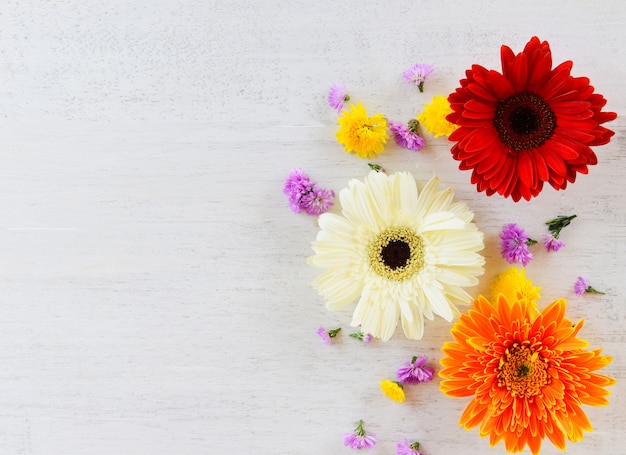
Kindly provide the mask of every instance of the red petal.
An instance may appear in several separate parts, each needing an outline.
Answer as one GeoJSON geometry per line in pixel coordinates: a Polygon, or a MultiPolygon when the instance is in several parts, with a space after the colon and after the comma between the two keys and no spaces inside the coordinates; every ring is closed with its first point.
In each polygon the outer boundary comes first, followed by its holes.
{"type": "Polygon", "coordinates": [[[565,61],[552,70],[550,78],[546,85],[542,88],[538,94],[548,101],[553,97],[562,92],[567,90],[568,85],[573,84],[573,79],[570,75],[572,65],[572,61],[565,61]]]}
{"type": "Polygon", "coordinates": [[[467,90],[477,98],[481,98],[487,101],[496,102],[499,100],[498,97],[485,87],[477,82],[472,82],[467,86],[467,90]]]}
{"type": "Polygon", "coordinates": [[[468,110],[475,112],[486,113],[490,113],[495,114],[496,109],[498,104],[494,103],[489,103],[475,99],[471,99],[464,103],[463,107],[468,110]]]}
{"type": "Polygon", "coordinates": [[[589,143],[595,139],[594,135],[588,132],[577,129],[568,129],[557,126],[553,132],[553,136],[557,136],[557,135],[569,138],[576,141],[584,143],[589,143]]]}
{"type": "Polygon", "coordinates": [[[543,146],[548,148],[555,153],[559,155],[562,160],[572,160],[578,158],[579,154],[576,150],[565,143],[557,140],[553,137],[548,139],[543,146]]]}
{"type": "Polygon", "coordinates": [[[513,74],[509,77],[516,93],[523,91],[526,87],[527,80],[528,76],[528,65],[527,58],[525,53],[520,53],[515,59],[513,67],[513,74]]]}
{"type": "Polygon", "coordinates": [[[536,149],[534,152],[534,159],[536,166],[538,178],[539,182],[547,181],[549,178],[549,171],[544,159],[542,155],[536,149]]]}
{"type": "Polygon", "coordinates": [[[518,154],[517,159],[517,164],[518,174],[520,179],[522,183],[528,187],[534,187],[537,180],[537,175],[534,164],[530,156],[532,152],[523,151],[518,154]]]}
{"type": "Polygon", "coordinates": [[[562,158],[554,152],[552,150],[548,140],[540,148],[543,157],[550,172],[551,176],[553,176],[555,172],[559,176],[565,176],[567,170],[562,158]]]}
{"type": "Polygon", "coordinates": [[[505,45],[501,45],[501,62],[503,73],[505,77],[511,78],[513,71],[513,66],[515,59],[515,55],[511,48],[505,45]]]}

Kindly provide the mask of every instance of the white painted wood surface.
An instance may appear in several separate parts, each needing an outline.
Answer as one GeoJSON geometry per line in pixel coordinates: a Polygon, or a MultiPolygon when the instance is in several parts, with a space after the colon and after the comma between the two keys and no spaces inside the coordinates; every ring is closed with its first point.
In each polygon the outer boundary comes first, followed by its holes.
{"type": "MultiPolygon", "coordinates": [[[[399,330],[391,342],[363,345],[348,337],[351,309],[330,314],[310,284],[317,272],[305,263],[317,231],[315,219],[291,213],[280,188],[290,168],[301,167],[322,185],[338,190],[368,172],[366,161],[344,153],[334,139],[336,113],[326,105],[327,90],[334,81],[346,84],[354,100],[393,119],[407,121],[435,94],[449,94],[472,62],[499,69],[499,46],[505,42],[518,52],[533,34],[551,43],[555,63],[572,58],[575,76],[585,75],[608,100],[608,110],[626,113],[626,13],[620,1],[451,2],[211,1],[24,0],[0,3],[0,262],[0,454],[126,455],[201,454],[348,454],[341,437],[361,418],[381,442],[368,453],[391,454],[402,437],[421,440],[425,455],[505,453],[456,425],[467,400],[444,398],[436,381],[408,389],[407,403],[395,404],[381,395],[377,384],[413,355],[428,354],[435,363],[451,326],[441,320],[428,324],[422,342],[407,341],[399,330]],[[433,63],[436,69],[422,94],[402,81],[401,72],[415,62],[433,63]],[[318,326],[344,326],[343,336],[329,348],[314,334],[318,326]]],[[[490,280],[507,266],[499,256],[497,235],[503,224],[516,221],[537,237],[544,232],[543,222],[557,214],[579,214],[562,236],[567,246],[557,254],[538,253],[526,272],[543,290],[542,305],[562,296],[569,299],[569,317],[587,320],[582,335],[615,360],[604,372],[618,378],[607,408],[585,408],[595,428],[581,443],[568,444],[567,454],[626,454],[626,361],[626,289],[625,122],[621,116],[609,125],[617,133],[610,145],[596,149],[601,163],[562,193],[547,189],[536,201],[517,203],[476,193],[466,172],[458,171],[445,139],[431,140],[422,153],[391,147],[375,161],[391,171],[410,170],[422,181],[436,173],[475,211],[477,222],[486,235],[487,272],[473,293],[488,292],[490,280]],[[607,295],[575,297],[571,286],[581,273],[607,295]]],[[[561,453],[546,442],[542,454],[561,453]]]]}

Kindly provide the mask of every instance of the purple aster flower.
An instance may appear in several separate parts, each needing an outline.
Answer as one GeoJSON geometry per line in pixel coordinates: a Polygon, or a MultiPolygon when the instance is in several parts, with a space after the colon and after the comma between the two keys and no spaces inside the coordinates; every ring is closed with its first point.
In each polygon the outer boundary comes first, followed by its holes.
{"type": "Polygon", "coordinates": [[[423,86],[427,76],[433,72],[433,68],[432,65],[420,63],[418,63],[403,72],[403,76],[407,81],[409,83],[416,85],[421,92],[423,92],[423,86]]]}
{"type": "Polygon", "coordinates": [[[421,455],[419,450],[420,442],[415,442],[410,445],[406,437],[403,441],[397,444],[397,455],[421,455]]]}
{"type": "Polygon", "coordinates": [[[430,382],[433,378],[434,372],[433,368],[426,366],[425,365],[428,359],[428,356],[419,356],[421,357],[414,356],[410,362],[405,362],[401,368],[397,372],[397,377],[400,382],[407,384],[417,384],[421,382],[430,382]]]}
{"type": "Polygon", "coordinates": [[[363,340],[361,340],[365,343],[370,343],[372,339],[373,338],[371,334],[367,333],[365,335],[364,333],[363,340]]]}
{"type": "Polygon", "coordinates": [[[528,246],[538,242],[529,238],[523,229],[518,227],[515,223],[510,223],[504,227],[500,235],[501,243],[501,254],[506,261],[511,264],[516,263],[520,263],[525,267],[532,260],[533,256],[529,250],[528,246]]]}
{"type": "Polygon", "coordinates": [[[409,121],[409,126],[405,127],[402,123],[389,121],[390,130],[395,141],[400,146],[415,151],[421,150],[426,144],[425,140],[417,133],[418,121],[413,119],[414,120],[409,121]]]}
{"type": "Polygon", "coordinates": [[[326,345],[330,345],[331,343],[331,338],[335,338],[340,331],[341,331],[341,327],[334,329],[330,330],[326,330],[324,327],[320,326],[316,332],[322,339],[322,340],[326,345]]]}
{"type": "Polygon", "coordinates": [[[360,420],[354,432],[355,433],[348,433],[344,434],[344,445],[352,448],[357,450],[367,448],[372,448],[377,442],[373,434],[367,434],[363,428],[363,420],[360,420]]]}
{"type": "Polygon", "coordinates": [[[290,208],[295,213],[300,213],[304,208],[301,203],[303,196],[311,192],[315,184],[302,169],[292,169],[289,173],[283,187],[283,193],[288,196],[290,208]]]}
{"type": "Polygon", "coordinates": [[[604,294],[604,292],[599,291],[594,288],[590,285],[588,280],[582,276],[579,276],[577,280],[574,285],[574,290],[577,296],[581,296],[585,293],[589,293],[604,294]]]}
{"type": "Polygon", "coordinates": [[[328,333],[324,327],[319,327],[316,333],[321,337],[323,342],[327,345],[330,345],[331,343],[331,339],[328,333]]]}
{"type": "Polygon", "coordinates": [[[544,237],[543,241],[547,251],[550,252],[556,252],[560,250],[564,245],[564,243],[553,235],[551,234],[545,234],[544,237]]]}
{"type": "Polygon", "coordinates": [[[334,191],[317,187],[313,187],[310,192],[302,196],[300,202],[300,206],[303,207],[307,214],[313,216],[317,216],[329,210],[333,205],[333,199],[335,195],[334,191]]]}
{"type": "Polygon", "coordinates": [[[331,86],[328,97],[328,102],[329,106],[337,110],[338,114],[340,113],[343,108],[345,102],[349,101],[350,99],[349,95],[347,95],[345,87],[342,85],[336,83],[331,86]]]}

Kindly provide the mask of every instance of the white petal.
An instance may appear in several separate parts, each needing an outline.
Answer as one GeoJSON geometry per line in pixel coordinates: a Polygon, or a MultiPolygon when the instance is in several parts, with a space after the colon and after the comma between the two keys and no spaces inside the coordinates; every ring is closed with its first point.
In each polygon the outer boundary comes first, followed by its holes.
{"type": "Polygon", "coordinates": [[[384,291],[380,292],[372,291],[365,295],[363,293],[354,313],[351,325],[356,326],[361,326],[361,330],[385,341],[389,340],[393,334],[397,325],[398,319],[398,306],[394,301],[388,300],[383,300],[384,291]]]}
{"type": "Polygon", "coordinates": [[[443,283],[451,285],[460,286],[473,286],[478,284],[478,279],[474,276],[469,274],[463,273],[463,269],[458,270],[452,267],[438,267],[437,269],[436,276],[437,280],[443,283]]]}
{"type": "Polygon", "coordinates": [[[324,213],[318,217],[318,223],[321,229],[318,234],[327,233],[331,233],[345,239],[352,239],[354,235],[355,229],[354,225],[343,217],[332,213],[324,213]]]}
{"type": "Polygon", "coordinates": [[[452,320],[454,315],[445,296],[442,293],[440,289],[431,284],[423,287],[424,293],[434,313],[442,317],[448,321],[452,320]]]}
{"type": "Polygon", "coordinates": [[[369,187],[369,195],[371,208],[377,221],[377,226],[381,231],[389,226],[392,216],[393,205],[391,202],[391,192],[387,175],[381,172],[372,171],[368,177],[367,180],[369,187]]]}
{"type": "Polygon", "coordinates": [[[429,212],[432,204],[437,195],[440,180],[439,180],[438,176],[433,176],[420,192],[416,210],[416,214],[418,218],[422,218],[426,216],[429,212]]]}
{"type": "Polygon", "coordinates": [[[459,230],[464,228],[466,224],[464,221],[457,217],[451,212],[447,212],[434,212],[424,217],[417,230],[418,234],[425,232],[437,230],[459,230]]]}
{"type": "Polygon", "coordinates": [[[423,337],[424,329],[424,319],[421,311],[414,306],[412,306],[410,314],[402,313],[402,327],[405,334],[407,338],[415,340],[419,340],[423,337]]]}
{"type": "Polygon", "coordinates": [[[413,218],[417,216],[418,197],[417,185],[413,176],[406,172],[399,172],[394,175],[393,182],[393,189],[392,191],[398,204],[397,209],[404,215],[410,218],[413,218]]]}
{"type": "Polygon", "coordinates": [[[433,254],[433,264],[452,266],[479,266],[484,263],[484,259],[479,253],[463,251],[440,251],[433,254]]]}
{"type": "Polygon", "coordinates": [[[353,302],[360,294],[363,286],[362,282],[354,279],[346,274],[341,274],[332,269],[320,275],[313,283],[313,287],[325,298],[327,308],[331,310],[337,310],[353,302]]]}

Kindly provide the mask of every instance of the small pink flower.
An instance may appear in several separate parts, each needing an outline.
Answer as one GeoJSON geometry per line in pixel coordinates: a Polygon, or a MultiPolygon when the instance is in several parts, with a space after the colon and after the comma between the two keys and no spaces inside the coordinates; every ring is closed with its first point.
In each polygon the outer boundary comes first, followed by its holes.
{"type": "Polygon", "coordinates": [[[330,330],[326,330],[324,327],[320,326],[317,330],[316,333],[321,337],[323,342],[327,345],[331,345],[331,338],[335,338],[340,331],[341,331],[341,327],[334,329],[330,330]]]}
{"type": "Polygon", "coordinates": [[[419,151],[426,145],[426,141],[416,132],[419,124],[417,120],[414,119],[409,122],[409,126],[407,127],[398,122],[389,121],[390,131],[395,141],[400,146],[415,151],[419,151]]]}
{"type": "Polygon", "coordinates": [[[344,434],[344,445],[354,449],[358,450],[366,448],[371,448],[378,442],[373,434],[367,434],[363,428],[363,420],[360,420],[354,432],[355,433],[348,433],[344,434]]]}
{"type": "Polygon", "coordinates": [[[599,291],[594,288],[590,285],[588,280],[582,276],[579,276],[577,280],[574,285],[574,290],[577,296],[581,296],[585,293],[589,293],[604,294],[604,292],[599,291]]]}
{"type": "Polygon", "coordinates": [[[519,227],[514,222],[504,226],[500,235],[501,243],[501,252],[502,256],[508,263],[512,264],[517,262],[521,264],[525,267],[532,260],[533,256],[528,247],[528,246],[538,242],[529,238],[523,229],[519,227]]]}
{"type": "Polygon", "coordinates": [[[410,445],[406,437],[402,442],[397,444],[397,455],[420,455],[422,454],[419,452],[420,442],[415,442],[410,445]]]}
{"type": "Polygon", "coordinates": [[[403,76],[407,81],[408,83],[415,84],[421,92],[423,92],[423,88],[426,77],[432,73],[433,69],[432,65],[422,63],[418,63],[403,72],[403,76]]]}
{"type": "Polygon", "coordinates": [[[347,95],[345,87],[342,85],[336,83],[331,86],[328,97],[328,105],[338,111],[338,115],[344,107],[344,103],[350,100],[349,94],[347,95]]]}
{"type": "Polygon", "coordinates": [[[550,252],[556,252],[560,250],[564,245],[564,242],[555,237],[551,234],[546,234],[543,239],[544,245],[547,251],[550,252]]]}
{"type": "Polygon", "coordinates": [[[407,384],[416,384],[422,382],[428,382],[432,380],[434,375],[434,371],[432,367],[424,366],[429,358],[426,356],[419,356],[421,357],[414,356],[410,362],[405,362],[401,368],[397,372],[397,377],[400,382],[407,384]]]}

